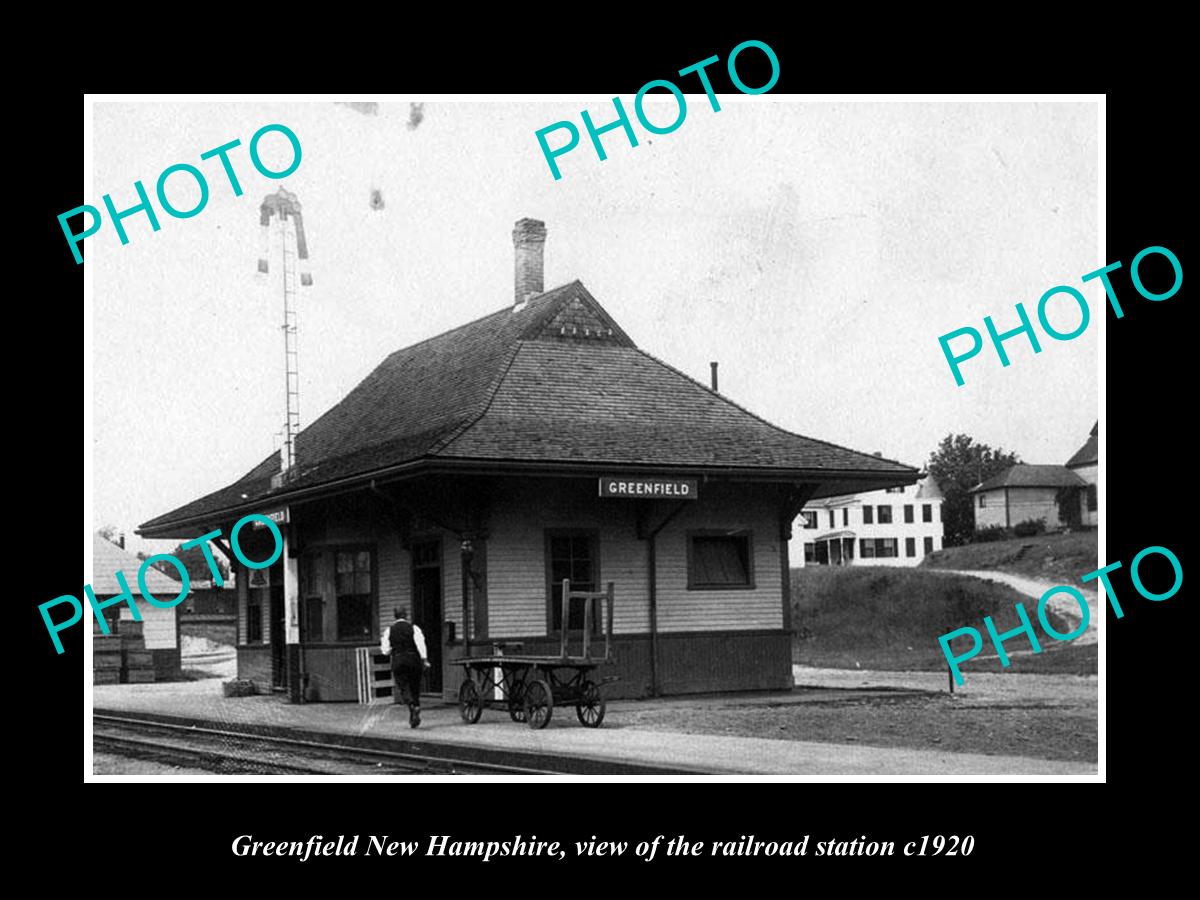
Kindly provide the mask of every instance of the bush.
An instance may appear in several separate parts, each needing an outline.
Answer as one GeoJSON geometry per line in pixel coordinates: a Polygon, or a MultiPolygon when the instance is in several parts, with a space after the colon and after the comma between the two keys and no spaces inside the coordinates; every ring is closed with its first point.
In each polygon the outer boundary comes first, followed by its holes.
{"type": "Polygon", "coordinates": [[[1024,520],[1013,527],[1013,532],[1016,537],[1029,537],[1044,533],[1046,524],[1044,518],[1024,520]]]}
{"type": "Polygon", "coordinates": [[[973,541],[975,543],[984,543],[1005,540],[1011,536],[1007,528],[997,525],[975,530],[973,541]]]}

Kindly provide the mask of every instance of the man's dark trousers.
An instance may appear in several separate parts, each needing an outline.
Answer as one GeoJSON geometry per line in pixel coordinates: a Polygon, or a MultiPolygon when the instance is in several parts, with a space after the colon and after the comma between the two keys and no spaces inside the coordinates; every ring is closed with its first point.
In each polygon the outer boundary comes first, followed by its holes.
{"type": "Polygon", "coordinates": [[[408,704],[410,709],[420,709],[420,691],[423,673],[423,666],[418,655],[416,665],[398,663],[396,655],[392,656],[392,671],[394,682],[394,702],[398,704],[403,702],[408,704]]]}

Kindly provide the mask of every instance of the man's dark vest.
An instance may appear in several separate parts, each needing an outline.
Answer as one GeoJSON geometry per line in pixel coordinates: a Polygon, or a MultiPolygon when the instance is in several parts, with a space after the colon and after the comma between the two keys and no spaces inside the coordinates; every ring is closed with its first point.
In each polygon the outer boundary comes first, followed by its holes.
{"type": "Polygon", "coordinates": [[[421,666],[421,658],[414,639],[413,625],[405,620],[397,620],[390,626],[389,635],[393,666],[421,666]]]}

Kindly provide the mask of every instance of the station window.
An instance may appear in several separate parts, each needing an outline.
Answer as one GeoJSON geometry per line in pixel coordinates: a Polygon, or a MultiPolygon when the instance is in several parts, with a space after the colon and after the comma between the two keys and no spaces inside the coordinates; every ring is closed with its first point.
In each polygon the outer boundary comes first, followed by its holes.
{"type": "Polygon", "coordinates": [[[801,513],[802,518],[804,523],[803,527],[806,529],[814,529],[818,528],[817,513],[816,511],[806,511],[801,513]]]}
{"type": "Polygon", "coordinates": [[[752,541],[750,532],[693,531],[688,534],[687,542],[688,590],[708,590],[754,588],[752,541]]]}
{"type": "Polygon", "coordinates": [[[305,642],[321,642],[324,638],[324,605],[323,588],[325,581],[325,555],[309,554],[302,558],[300,567],[302,612],[301,625],[301,640],[305,642]]]}
{"type": "Polygon", "coordinates": [[[816,563],[816,547],[814,542],[806,542],[804,545],[804,558],[806,563],[816,563]]]}
{"type": "Polygon", "coordinates": [[[986,496],[981,493],[978,497],[978,508],[986,508],[986,496]]]}
{"type": "Polygon", "coordinates": [[[914,523],[914,507],[910,504],[904,504],[904,523],[914,523]]]}
{"type": "Polygon", "coordinates": [[[1098,505],[1097,487],[1095,484],[1087,485],[1087,508],[1089,512],[1096,512],[1098,505]]]}
{"type": "Polygon", "coordinates": [[[829,528],[831,529],[835,527],[835,512],[831,508],[828,512],[829,528]]]}
{"type": "Polygon", "coordinates": [[[262,642],[262,606],[260,588],[249,588],[247,594],[248,598],[246,618],[246,644],[254,644],[262,642]]]}
{"type": "Polygon", "coordinates": [[[862,508],[863,520],[863,524],[873,524],[873,507],[865,504],[862,508]]]}
{"type": "Polygon", "coordinates": [[[849,508],[844,506],[842,510],[843,516],[843,521],[842,523],[844,527],[849,526],[849,508]]]}
{"type": "Polygon", "coordinates": [[[924,552],[926,556],[934,551],[934,541],[932,537],[924,537],[924,552]]]}
{"type": "MultiPolygon", "coordinates": [[[[562,625],[562,591],[564,579],[570,579],[571,589],[590,592],[598,590],[598,535],[591,531],[547,531],[546,540],[548,614],[549,632],[560,632],[562,625]]],[[[582,631],[584,623],[585,600],[573,599],[568,614],[568,630],[582,631]]],[[[592,633],[599,633],[602,616],[599,602],[592,602],[592,633]]]]}
{"type": "Polygon", "coordinates": [[[337,639],[341,641],[364,641],[372,639],[374,633],[375,607],[374,602],[372,552],[365,549],[336,551],[335,583],[336,605],[335,610],[337,639]]]}
{"type": "Polygon", "coordinates": [[[932,504],[926,503],[922,505],[922,522],[933,522],[932,513],[932,504]]]}
{"type": "MultiPolygon", "coordinates": [[[[860,558],[866,559],[875,557],[875,539],[862,538],[860,541],[860,558]]],[[[870,507],[864,507],[864,509],[869,511],[870,507]]]]}
{"type": "Polygon", "coordinates": [[[892,507],[889,505],[879,505],[877,509],[878,516],[877,516],[879,524],[892,524],[892,507]]]}
{"type": "Polygon", "coordinates": [[[915,557],[916,551],[915,538],[909,537],[905,539],[905,555],[908,557],[915,557]]]}

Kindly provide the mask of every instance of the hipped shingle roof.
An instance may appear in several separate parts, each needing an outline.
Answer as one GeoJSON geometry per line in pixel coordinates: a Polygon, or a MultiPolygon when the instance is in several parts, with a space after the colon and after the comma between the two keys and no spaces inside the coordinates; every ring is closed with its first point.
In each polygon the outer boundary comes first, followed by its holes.
{"type": "Polygon", "coordinates": [[[520,309],[510,307],[392,354],[344,398],[297,436],[298,474],[285,485],[272,489],[271,476],[279,470],[279,453],[273,454],[233,484],[141,525],[141,533],[164,533],[186,522],[211,521],[249,502],[281,500],[298,491],[419,462],[521,464],[632,465],[698,469],[715,468],[859,478],[876,487],[915,481],[917,470],[899,463],[790,433],[767,422],[638,348],[577,280],[532,298],[520,309]]]}
{"type": "Polygon", "coordinates": [[[1085,481],[1077,474],[1064,466],[1048,465],[1018,464],[986,480],[969,491],[973,493],[1000,488],[1041,487],[1074,487],[1087,485],[1085,481]]]}

